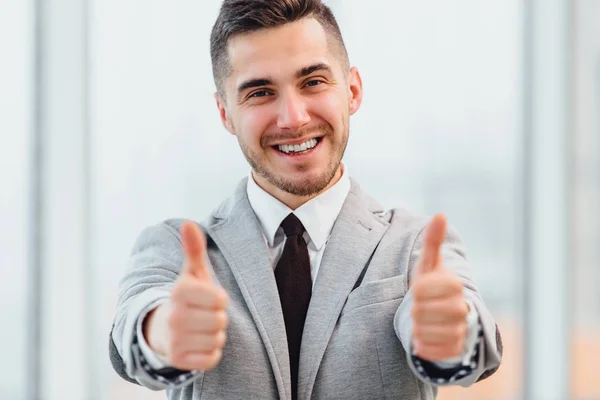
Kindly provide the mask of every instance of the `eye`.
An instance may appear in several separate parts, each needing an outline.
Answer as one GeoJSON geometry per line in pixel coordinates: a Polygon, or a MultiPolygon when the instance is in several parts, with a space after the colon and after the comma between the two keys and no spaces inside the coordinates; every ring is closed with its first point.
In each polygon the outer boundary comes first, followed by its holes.
{"type": "Polygon", "coordinates": [[[253,93],[248,97],[253,98],[258,98],[265,97],[271,94],[267,91],[265,90],[261,90],[253,93]]]}
{"type": "Polygon", "coordinates": [[[315,79],[308,81],[306,84],[307,87],[314,87],[322,83],[323,83],[323,81],[316,79],[315,79]]]}

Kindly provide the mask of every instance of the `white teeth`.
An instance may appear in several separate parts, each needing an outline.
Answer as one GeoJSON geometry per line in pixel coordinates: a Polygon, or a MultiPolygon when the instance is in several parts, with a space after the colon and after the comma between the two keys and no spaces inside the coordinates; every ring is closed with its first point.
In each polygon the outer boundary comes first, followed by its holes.
{"type": "Polygon", "coordinates": [[[300,152],[304,151],[308,149],[311,149],[316,146],[317,142],[317,140],[315,139],[311,139],[299,145],[278,145],[278,149],[283,152],[287,153],[294,152],[300,152]]]}

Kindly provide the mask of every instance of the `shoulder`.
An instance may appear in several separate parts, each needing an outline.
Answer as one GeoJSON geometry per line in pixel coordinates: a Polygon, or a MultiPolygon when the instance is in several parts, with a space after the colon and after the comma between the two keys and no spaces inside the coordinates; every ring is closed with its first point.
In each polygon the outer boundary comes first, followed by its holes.
{"type": "Polygon", "coordinates": [[[349,196],[355,196],[359,204],[367,208],[369,212],[383,224],[389,225],[388,232],[420,232],[428,223],[432,217],[427,215],[417,213],[402,207],[396,207],[389,209],[385,209],[381,204],[365,191],[361,187],[356,180],[351,179],[352,184],[349,196]]]}
{"type": "Polygon", "coordinates": [[[386,211],[383,218],[385,218],[390,225],[390,229],[395,230],[403,230],[418,233],[424,229],[432,218],[432,216],[417,213],[413,211],[404,208],[396,207],[397,208],[392,208],[386,211]]]}
{"type": "Polygon", "coordinates": [[[383,243],[389,243],[392,247],[396,248],[400,251],[410,253],[422,236],[423,232],[431,219],[431,217],[408,210],[404,208],[394,208],[384,211],[384,213],[379,217],[389,225],[382,239],[383,243]]]}
{"type": "MultiPolygon", "coordinates": [[[[383,240],[393,240],[397,242],[401,242],[412,247],[415,243],[422,240],[423,233],[433,217],[433,215],[428,215],[401,207],[397,207],[386,209],[377,201],[362,189],[356,181],[352,180],[352,188],[349,195],[355,197],[353,204],[368,208],[369,214],[373,215],[380,223],[386,225],[387,227],[383,240]]],[[[446,242],[460,242],[461,238],[459,233],[452,224],[448,220],[446,242]]]]}
{"type": "MultiPolygon", "coordinates": [[[[188,221],[197,224],[206,235],[207,229],[224,219],[231,214],[236,212],[236,209],[247,200],[246,190],[247,178],[245,176],[239,183],[234,193],[229,197],[224,200],[212,211],[208,217],[201,221],[196,220],[192,218],[186,218],[180,217],[167,219],[144,228],[138,237],[136,247],[152,245],[167,246],[175,246],[179,248],[182,245],[181,240],[181,229],[184,223],[188,221]]],[[[209,247],[212,245],[210,238],[207,238],[209,247]]]]}
{"type": "Polygon", "coordinates": [[[147,226],[140,232],[135,241],[132,251],[135,255],[135,253],[151,251],[170,251],[173,249],[179,249],[181,245],[180,229],[185,219],[170,219],[147,226]]]}

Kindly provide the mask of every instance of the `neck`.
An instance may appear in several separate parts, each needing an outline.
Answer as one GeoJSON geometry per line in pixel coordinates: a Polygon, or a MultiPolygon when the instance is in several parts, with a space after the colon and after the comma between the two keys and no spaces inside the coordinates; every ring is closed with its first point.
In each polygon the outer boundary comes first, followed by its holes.
{"type": "Polygon", "coordinates": [[[307,196],[299,196],[283,191],[266,180],[252,171],[252,177],[258,186],[292,210],[295,210],[310,200],[318,196],[326,191],[338,182],[343,173],[343,164],[340,164],[334,176],[324,189],[318,192],[307,196]]]}

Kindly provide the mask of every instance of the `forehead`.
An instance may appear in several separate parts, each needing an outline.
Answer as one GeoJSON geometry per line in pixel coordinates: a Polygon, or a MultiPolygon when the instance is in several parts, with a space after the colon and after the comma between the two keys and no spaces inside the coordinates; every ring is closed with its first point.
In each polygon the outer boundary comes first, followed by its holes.
{"type": "Polygon", "coordinates": [[[307,18],[275,28],[265,29],[250,33],[236,36],[230,39],[228,47],[229,60],[233,71],[228,80],[229,84],[234,85],[245,80],[260,77],[268,77],[274,80],[287,78],[294,75],[300,68],[317,63],[324,63],[334,66],[336,62],[330,49],[325,31],[318,21],[312,18],[307,18]]]}

